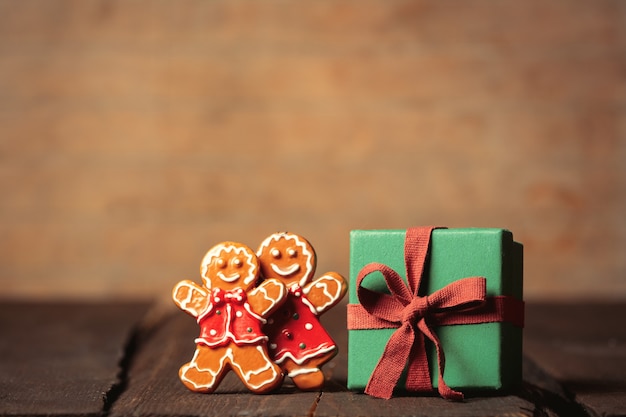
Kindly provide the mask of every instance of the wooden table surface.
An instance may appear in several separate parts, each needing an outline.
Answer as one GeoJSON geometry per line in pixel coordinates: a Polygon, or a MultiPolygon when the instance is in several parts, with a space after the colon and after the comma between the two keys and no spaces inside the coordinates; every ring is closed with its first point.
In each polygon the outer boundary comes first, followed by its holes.
{"type": "Polygon", "coordinates": [[[177,369],[192,356],[197,328],[194,320],[167,304],[142,302],[110,303],[44,303],[5,301],[0,303],[0,415],[139,416],[427,416],[626,416],[626,303],[602,304],[528,304],[524,344],[524,382],[518,390],[501,396],[471,397],[460,403],[454,403],[435,397],[400,397],[385,401],[346,390],[347,365],[346,352],[345,305],[340,305],[322,318],[341,348],[336,358],[324,367],[328,380],[321,392],[300,392],[287,380],[278,392],[268,395],[249,394],[231,372],[215,394],[205,395],[189,392],[178,380],[177,369]]]}

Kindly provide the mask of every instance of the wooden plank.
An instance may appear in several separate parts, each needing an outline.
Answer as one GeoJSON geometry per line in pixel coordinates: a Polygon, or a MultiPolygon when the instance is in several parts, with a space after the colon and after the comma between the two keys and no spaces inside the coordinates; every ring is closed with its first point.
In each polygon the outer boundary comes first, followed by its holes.
{"type": "Polygon", "coordinates": [[[527,324],[524,350],[536,363],[561,384],[573,399],[583,407],[585,411],[591,415],[613,416],[626,415],[626,327],[623,322],[626,317],[626,303],[602,304],[549,304],[530,305],[527,310],[527,324]]]}
{"type": "Polygon", "coordinates": [[[134,324],[147,309],[147,304],[137,303],[93,304],[75,304],[0,302],[0,328],[2,336],[0,340],[0,415],[70,415],[93,416],[102,415],[122,385],[120,364],[134,324]]]}

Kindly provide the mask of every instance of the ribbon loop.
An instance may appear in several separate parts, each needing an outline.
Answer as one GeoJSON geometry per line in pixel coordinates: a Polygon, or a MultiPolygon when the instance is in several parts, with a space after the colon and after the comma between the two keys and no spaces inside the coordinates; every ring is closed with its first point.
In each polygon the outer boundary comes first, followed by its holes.
{"type": "Polygon", "coordinates": [[[364,309],[371,315],[392,323],[401,323],[401,317],[400,313],[404,306],[411,302],[411,295],[406,293],[408,291],[404,282],[397,272],[385,265],[376,263],[372,263],[365,266],[359,273],[357,277],[357,296],[364,309]],[[375,272],[381,272],[392,295],[383,294],[368,289],[362,286],[362,282],[366,277],[375,272]]]}
{"type": "Polygon", "coordinates": [[[483,277],[468,277],[453,282],[441,289],[428,296],[429,302],[437,312],[444,312],[452,309],[456,311],[470,310],[480,306],[486,301],[486,279],[483,277]]]}

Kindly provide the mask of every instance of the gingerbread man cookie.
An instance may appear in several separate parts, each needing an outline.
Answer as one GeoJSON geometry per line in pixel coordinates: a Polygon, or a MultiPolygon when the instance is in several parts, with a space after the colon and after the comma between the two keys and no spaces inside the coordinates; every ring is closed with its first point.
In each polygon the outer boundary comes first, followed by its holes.
{"type": "Polygon", "coordinates": [[[229,370],[233,370],[248,389],[256,393],[265,393],[279,386],[282,382],[283,376],[280,367],[271,361],[267,349],[267,337],[262,328],[268,316],[277,309],[285,299],[287,294],[283,283],[275,279],[266,280],[254,288],[259,276],[259,262],[254,252],[243,244],[232,242],[222,242],[208,251],[201,264],[202,287],[189,280],[180,281],[173,290],[173,298],[178,307],[197,319],[201,332],[196,341],[196,350],[191,361],[180,368],[179,375],[184,385],[192,391],[209,393],[214,391],[229,370]]]}
{"type": "Polygon", "coordinates": [[[324,376],[319,367],[328,361],[337,354],[336,344],[320,323],[319,316],[340,301],[347,291],[344,278],[333,271],[313,280],[316,266],[316,254],[310,243],[301,236],[290,233],[275,233],[264,240],[256,253],[261,265],[261,276],[266,279],[278,279],[288,287],[287,301],[271,315],[264,329],[270,339],[269,348],[271,357],[287,374],[298,388],[305,390],[316,390],[324,385],[324,376]]]}

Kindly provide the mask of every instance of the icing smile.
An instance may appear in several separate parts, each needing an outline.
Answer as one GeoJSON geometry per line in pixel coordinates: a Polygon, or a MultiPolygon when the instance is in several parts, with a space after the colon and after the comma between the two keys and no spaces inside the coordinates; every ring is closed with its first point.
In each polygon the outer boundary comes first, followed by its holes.
{"type": "Polygon", "coordinates": [[[282,276],[287,276],[292,274],[298,271],[300,268],[299,264],[292,264],[292,265],[288,267],[283,269],[277,266],[276,264],[272,263],[271,266],[272,270],[276,273],[282,276]]]}
{"type": "Polygon", "coordinates": [[[240,274],[238,273],[226,276],[221,272],[217,272],[217,276],[222,280],[226,282],[233,282],[239,279],[240,278],[240,274]]]}

